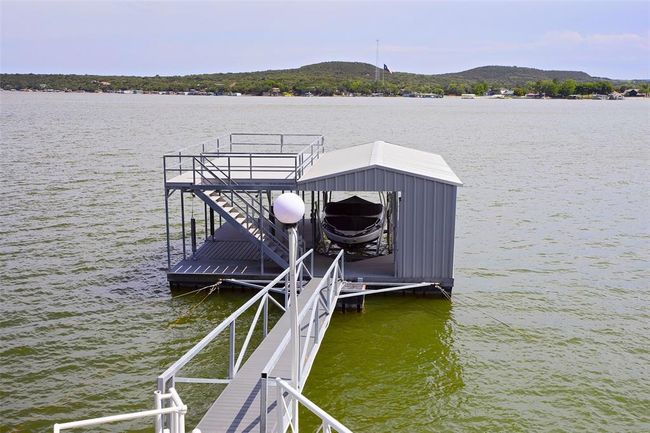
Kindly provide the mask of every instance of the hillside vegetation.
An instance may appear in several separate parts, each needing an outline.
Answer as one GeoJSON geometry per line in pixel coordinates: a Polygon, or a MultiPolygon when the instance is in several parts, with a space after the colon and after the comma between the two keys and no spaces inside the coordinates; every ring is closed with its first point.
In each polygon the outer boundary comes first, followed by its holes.
{"type": "Polygon", "coordinates": [[[514,66],[485,66],[461,72],[434,75],[416,74],[403,72],[387,73],[382,72],[383,79],[375,82],[375,66],[366,63],[352,62],[324,62],[293,69],[235,73],[221,73],[180,76],[153,76],[149,77],[49,74],[0,74],[0,87],[6,90],[14,89],[19,90],[27,89],[42,90],[47,89],[94,92],[99,91],[109,92],[113,91],[136,90],[147,92],[155,92],[236,93],[259,95],[272,93],[288,93],[299,95],[369,94],[379,92],[389,95],[397,95],[417,92],[453,94],[470,93],[484,94],[488,89],[510,88],[521,94],[532,91],[545,91],[548,95],[570,93],[604,93],[616,88],[644,85],[648,82],[623,82],[593,77],[582,71],[550,71],[514,66]]]}

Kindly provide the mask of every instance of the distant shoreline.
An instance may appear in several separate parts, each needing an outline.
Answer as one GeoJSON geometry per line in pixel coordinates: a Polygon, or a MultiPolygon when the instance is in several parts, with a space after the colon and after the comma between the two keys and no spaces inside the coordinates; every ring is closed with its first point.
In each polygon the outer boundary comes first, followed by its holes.
{"type": "Polygon", "coordinates": [[[6,90],[0,88],[0,93],[38,93],[51,94],[53,93],[80,94],[113,95],[184,96],[254,97],[277,98],[367,98],[395,98],[418,99],[440,99],[444,98],[453,99],[502,100],[500,99],[533,100],[611,100],[636,99],[645,99],[650,98],[650,94],[625,95],[615,92],[612,94],[602,94],[570,95],[570,97],[551,97],[537,94],[531,95],[518,96],[510,95],[499,97],[499,95],[474,95],[471,97],[460,95],[442,95],[434,97],[426,96],[400,95],[337,94],[333,95],[265,95],[243,94],[192,94],[189,92],[160,92],[154,91],[150,92],[138,91],[114,91],[108,92],[98,91],[92,92],[80,90],[29,89],[24,89],[18,90],[14,89],[6,90]]]}
{"type": "Polygon", "coordinates": [[[383,70],[367,63],[353,62],[324,62],[293,69],[234,73],[220,73],[179,76],[127,76],[52,74],[0,74],[0,87],[5,90],[60,91],[116,93],[152,93],[198,95],[315,96],[405,96],[429,98],[453,95],[473,94],[484,96],[502,95],[506,97],[514,96],[580,98],[584,95],[597,95],[624,94],[631,90],[643,94],[650,94],[650,80],[614,80],[593,76],[581,71],[544,70],[517,66],[484,66],[460,72],[430,75],[383,70]]]}

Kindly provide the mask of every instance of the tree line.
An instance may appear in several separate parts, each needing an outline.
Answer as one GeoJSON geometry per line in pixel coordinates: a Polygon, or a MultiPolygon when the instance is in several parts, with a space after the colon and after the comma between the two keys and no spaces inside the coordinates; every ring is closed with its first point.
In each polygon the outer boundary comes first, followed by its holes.
{"type": "Polygon", "coordinates": [[[147,77],[72,75],[0,74],[0,87],[5,90],[47,90],[97,92],[118,92],[128,90],[137,90],[145,92],[193,92],[207,94],[217,94],[239,93],[251,95],[263,95],[271,92],[284,94],[325,96],[340,95],[367,95],[379,93],[389,96],[423,93],[432,93],[450,95],[460,95],[464,93],[484,94],[498,91],[502,88],[511,89],[517,97],[529,93],[542,93],[549,97],[566,97],[570,95],[608,94],[615,90],[621,92],[628,88],[638,88],[645,93],[650,93],[650,84],[646,82],[638,83],[615,83],[605,80],[579,82],[572,79],[563,80],[553,79],[531,81],[523,85],[510,83],[505,80],[486,81],[482,80],[476,81],[457,79],[445,79],[432,76],[427,81],[414,74],[398,73],[387,75],[377,82],[368,74],[357,77],[343,76],[322,72],[308,72],[297,70],[226,74],[212,74],[163,77],[159,76],[147,77]]]}

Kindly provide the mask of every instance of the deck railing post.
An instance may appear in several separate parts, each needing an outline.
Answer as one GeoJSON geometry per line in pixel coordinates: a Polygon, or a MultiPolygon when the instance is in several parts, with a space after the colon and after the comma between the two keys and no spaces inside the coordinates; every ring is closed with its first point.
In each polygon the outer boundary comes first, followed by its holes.
{"type": "Polygon", "coordinates": [[[186,406],[182,406],[180,409],[179,414],[179,433],[185,433],[185,415],[187,410],[186,406]]]}
{"type": "Polygon", "coordinates": [[[215,224],[214,211],[211,207],[210,209],[210,233],[212,240],[214,240],[215,228],[215,224]]]}
{"type": "MultiPolygon", "coordinates": [[[[267,433],[267,404],[268,384],[267,373],[262,372],[260,382],[260,433],[267,433]]],[[[276,405],[276,410],[280,410],[279,403],[278,401],[276,405]]]]}
{"type": "Polygon", "coordinates": [[[259,210],[258,221],[258,225],[260,240],[260,256],[261,258],[260,263],[261,273],[264,274],[264,250],[263,246],[264,238],[264,219],[262,199],[262,191],[258,189],[258,202],[259,210]]]}
{"type": "Polygon", "coordinates": [[[209,240],[208,239],[208,218],[207,211],[208,207],[206,203],[204,201],[204,229],[205,241],[209,240]]]}
{"type": "MultiPolygon", "coordinates": [[[[154,426],[155,432],[156,433],[162,433],[163,424],[162,423],[162,415],[160,414],[155,416],[154,426]]],[[[158,409],[162,409],[162,405],[161,392],[160,390],[156,390],[155,392],[154,390],[154,397],[155,409],[160,410],[158,409]]]]}
{"type": "Polygon", "coordinates": [[[196,219],[192,217],[190,220],[190,232],[191,242],[192,258],[194,259],[196,258],[197,244],[196,221],[196,219]]]}
{"type": "Polygon", "coordinates": [[[233,320],[229,327],[229,379],[233,379],[236,373],[235,368],[235,330],[236,332],[235,325],[235,320],[233,320]]]}
{"type": "Polygon", "coordinates": [[[184,201],[184,194],[182,189],[180,190],[181,210],[182,234],[183,259],[186,260],[186,244],[185,223],[184,201]]]}
{"type": "Polygon", "coordinates": [[[165,211],[166,233],[167,254],[168,268],[166,269],[171,270],[171,248],[170,236],[169,213],[169,202],[168,204],[169,199],[168,190],[165,185],[165,211]]]}

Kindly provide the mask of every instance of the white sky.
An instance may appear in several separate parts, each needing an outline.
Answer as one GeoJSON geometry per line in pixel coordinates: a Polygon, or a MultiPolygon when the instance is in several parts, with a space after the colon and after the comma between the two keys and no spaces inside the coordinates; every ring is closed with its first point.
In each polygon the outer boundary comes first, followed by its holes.
{"type": "Polygon", "coordinates": [[[427,74],[459,71],[482,65],[515,65],[549,69],[582,70],[592,75],[623,79],[650,78],[650,2],[524,1],[494,2],[313,2],[126,2],[61,2],[3,1],[1,5],[0,71],[11,72],[147,75],[165,75],[293,68],[322,61],[341,60],[375,63],[376,39],[380,40],[380,64],[386,63],[392,70],[427,74]]]}

